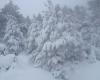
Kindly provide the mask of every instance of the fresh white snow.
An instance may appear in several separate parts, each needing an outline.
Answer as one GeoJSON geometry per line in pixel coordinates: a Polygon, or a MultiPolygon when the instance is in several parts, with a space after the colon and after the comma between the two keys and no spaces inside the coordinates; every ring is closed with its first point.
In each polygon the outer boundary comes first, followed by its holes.
{"type": "Polygon", "coordinates": [[[0,55],[0,71],[2,71],[9,67],[13,64],[13,61],[15,56],[12,54],[8,54],[10,55],[4,56],[0,55]]]}
{"type": "Polygon", "coordinates": [[[71,80],[100,80],[100,62],[95,62],[97,63],[90,64],[80,65],[82,66],[78,67],[79,68],[75,70],[77,71],[75,71],[70,79],[71,80]]]}
{"type": "Polygon", "coordinates": [[[17,62],[14,66],[14,68],[12,68],[9,70],[5,72],[1,72],[0,75],[0,80],[54,80],[53,76],[48,72],[45,71],[37,68],[33,68],[33,67],[29,62],[29,57],[28,57],[24,55],[19,55],[21,56],[17,56],[16,59],[17,62]]]}
{"type": "MultiPolygon", "coordinates": [[[[0,59],[0,66],[5,66],[5,67],[10,65],[14,66],[9,69],[11,70],[5,71],[0,71],[0,80],[55,80],[53,76],[48,72],[38,68],[34,68],[30,62],[29,59],[30,61],[30,56],[22,55],[17,56],[16,59],[16,63],[14,63],[12,62],[15,57],[14,55],[9,55],[5,56],[1,56],[0,59]]],[[[69,80],[100,80],[100,62],[98,61],[95,63],[88,63],[84,62],[86,63],[81,63],[80,65],[74,66],[76,68],[71,75],[70,74],[69,80]]]]}

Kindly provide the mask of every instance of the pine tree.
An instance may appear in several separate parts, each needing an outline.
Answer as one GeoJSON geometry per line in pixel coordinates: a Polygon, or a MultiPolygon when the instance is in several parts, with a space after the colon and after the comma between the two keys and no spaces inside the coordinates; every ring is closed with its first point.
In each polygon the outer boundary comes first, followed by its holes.
{"type": "Polygon", "coordinates": [[[18,20],[16,21],[20,23],[24,22],[24,18],[22,14],[19,13],[19,7],[18,6],[14,4],[12,0],[10,0],[9,3],[4,6],[4,8],[2,8],[1,13],[5,15],[6,17],[8,15],[13,16],[18,20]]]}
{"type": "Polygon", "coordinates": [[[92,37],[93,42],[93,46],[94,45],[99,48],[100,48],[100,43],[99,42],[100,40],[98,36],[100,35],[100,26],[99,28],[100,24],[100,21],[99,23],[100,19],[100,7],[99,3],[100,5],[100,0],[92,0],[90,1],[89,2],[89,8],[92,14],[91,17],[91,24],[93,25],[91,25],[93,33],[94,33],[92,37]]]}
{"type": "Polygon", "coordinates": [[[100,0],[93,0],[89,1],[89,9],[90,9],[92,13],[94,18],[96,19],[100,18],[100,7],[99,3],[100,5],[100,0]]]}
{"type": "Polygon", "coordinates": [[[6,17],[2,14],[0,12],[0,37],[1,41],[4,36],[5,34],[5,30],[6,26],[5,28],[7,21],[6,17]]]}
{"type": "Polygon", "coordinates": [[[28,44],[29,53],[32,53],[35,49],[36,51],[37,46],[40,47],[37,45],[40,45],[36,42],[39,41],[35,39],[38,38],[40,34],[41,29],[43,28],[43,23],[42,25],[43,21],[42,19],[43,19],[40,13],[38,16],[34,16],[32,24],[29,26],[28,33],[28,41],[27,39],[28,43],[27,46],[28,44]]]}
{"type": "Polygon", "coordinates": [[[20,28],[17,22],[16,23],[16,18],[12,16],[9,16],[9,19],[7,23],[5,36],[4,37],[4,41],[6,42],[8,49],[8,54],[14,54],[18,55],[20,51],[20,50],[22,47],[21,46],[23,38],[23,35],[21,31],[20,32],[20,28]]]}

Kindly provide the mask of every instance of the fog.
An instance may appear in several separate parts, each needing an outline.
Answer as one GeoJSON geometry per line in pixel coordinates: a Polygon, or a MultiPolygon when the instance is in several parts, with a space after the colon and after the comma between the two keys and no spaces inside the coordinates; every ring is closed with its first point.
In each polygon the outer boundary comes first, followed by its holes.
{"type": "MultiPolygon", "coordinates": [[[[43,10],[44,10],[44,3],[46,3],[46,0],[14,0],[14,3],[17,4],[20,8],[20,12],[25,16],[27,16],[28,15],[32,17],[33,14],[36,14],[43,10]]],[[[65,5],[66,5],[72,8],[76,5],[81,5],[86,6],[87,0],[52,0],[53,2],[57,4],[58,3],[62,5],[62,6],[65,5]]],[[[0,0],[0,8],[1,8],[7,3],[8,3],[9,0],[0,0]]]]}

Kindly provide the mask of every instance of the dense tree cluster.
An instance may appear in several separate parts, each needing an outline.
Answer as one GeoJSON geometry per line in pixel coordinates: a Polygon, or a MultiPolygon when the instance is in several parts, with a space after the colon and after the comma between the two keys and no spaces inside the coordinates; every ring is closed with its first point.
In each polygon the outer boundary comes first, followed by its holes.
{"type": "Polygon", "coordinates": [[[74,63],[77,62],[81,62],[86,60],[92,62],[96,60],[100,60],[100,36],[100,4],[99,6],[100,0],[93,0],[89,1],[89,7],[87,10],[85,7],[81,6],[77,6],[73,9],[69,8],[66,6],[62,7],[59,5],[55,5],[51,2],[53,1],[48,0],[48,4],[47,2],[46,7],[47,8],[43,13],[39,14],[36,16],[34,16],[32,20],[28,17],[27,18],[23,17],[24,16],[19,13],[19,9],[16,5],[15,6],[11,0],[1,11],[0,14],[0,36],[1,42],[3,39],[6,46],[6,53],[4,54],[13,54],[17,55],[23,53],[21,52],[32,55],[32,62],[37,66],[45,69],[49,71],[57,70],[60,67],[58,66],[62,66],[68,62],[74,63]]]}
{"type": "MultiPolygon", "coordinates": [[[[47,68],[54,69],[50,67],[52,67],[57,64],[59,65],[61,62],[61,65],[67,62],[68,61],[72,61],[70,62],[77,61],[83,61],[88,59],[91,60],[91,59],[95,60],[96,58],[95,54],[97,54],[97,50],[99,49],[100,42],[99,44],[99,35],[97,32],[96,26],[94,26],[94,22],[91,23],[92,20],[91,20],[94,14],[93,13],[90,17],[89,14],[91,13],[87,13],[90,11],[86,9],[85,8],[80,6],[76,6],[73,10],[65,6],[63,7],[58,6],[60,5],[52,5],[54,4],[50,1],[48,1],[47,8],[47,9],[42,15],[37,17],[37,18],[40,18],[35,20],[30,27],[29,32],[29,36],[31,39],[29,38],[29,39],[31,43],[31,47],[34,40],[34,42],[35,50],[33,48],[33,52],[31,51],[32,54],[35,54],[34,58],[35,58],[36,63],[40,63],[38,64],[43,67],[43,66],[47,66],[47,68]],[[52,61],[55,61],[51,59],[56,59],[56,63],[52,61]]],[[[91,3],[90,1],[91,5],[92,5],[92,0],[91,3]]],[[[90,5],[91,9],[93,6],[91,7],[90,5]]]]}

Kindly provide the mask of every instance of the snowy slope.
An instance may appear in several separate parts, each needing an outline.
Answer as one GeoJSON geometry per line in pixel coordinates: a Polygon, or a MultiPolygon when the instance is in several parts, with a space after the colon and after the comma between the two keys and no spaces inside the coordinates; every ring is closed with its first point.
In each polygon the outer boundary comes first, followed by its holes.
{"type": "Polygon", "coordinates": [[[0,80],[54,80],[53,76],[49,73],[43,70],[34,68],[29,64],[28,59],[26,56],[22,55],[21,55],[16,58],[17,62],[14,69],[13,68],[6,72],[4,72],[0,73],[0,80]]]}
{"type": "Polygon", "coordinates": [[[82,66],[81,64],[81,67],[78,68],[74,74],[73,72],[73,76],[69,79],[72,80],[100,80],[100,62],[97,62],[93,64],[87,64],[82,66]]]}

